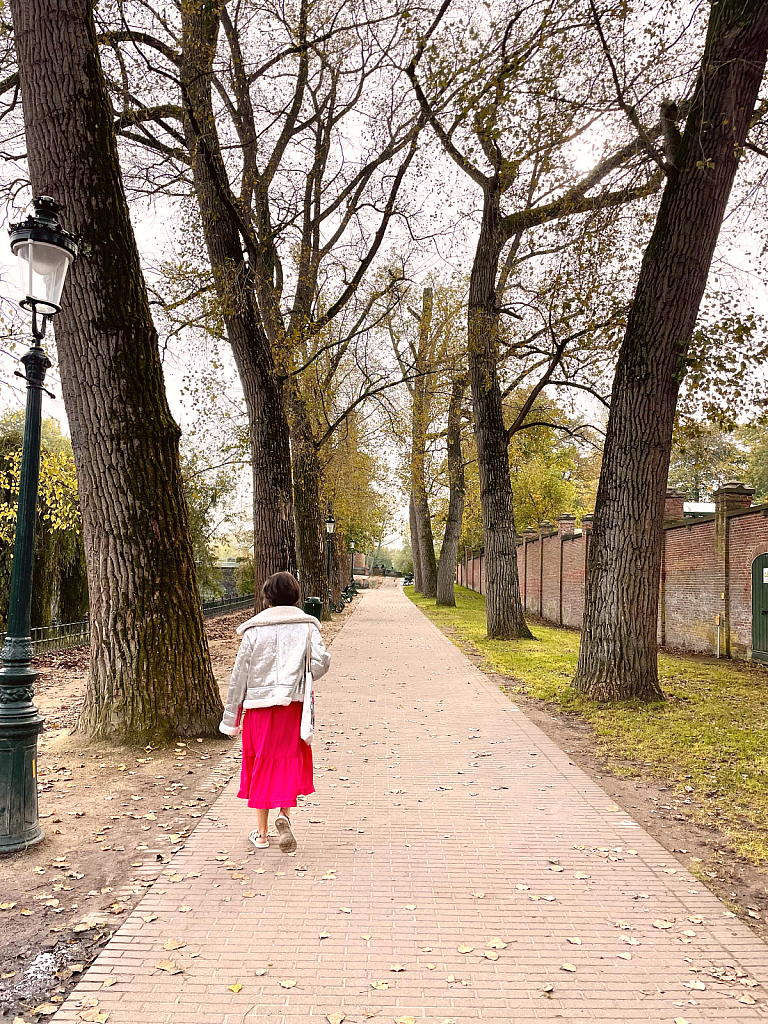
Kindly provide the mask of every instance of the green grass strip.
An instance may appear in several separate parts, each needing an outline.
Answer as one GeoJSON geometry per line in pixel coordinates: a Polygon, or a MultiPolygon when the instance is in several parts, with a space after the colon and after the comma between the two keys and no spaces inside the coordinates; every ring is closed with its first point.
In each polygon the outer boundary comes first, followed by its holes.
{"type": "Polygon", "coordinates": [[[685,786],[692,787],[692,805],[679,808],[696,821],[716,827],[727,836],[737,854],[757,864],[768,860],[768,672],[761,666],[706,657],[659,654],[659,671],[666,702],[651,705],[619,702],[599,704],[583,697],[569,686],[577,665],[579,634],[573,631],[532,623],[535,640],[503,641],[486,639],[485,598],[460,586],[456,588],[457,608],[442,608],[405,586],[404,593],[459,646],[468,647],[481,656],[489,669],[510,678],[508,692],[529,695],[567,713],[580,715],[595,728],[596,753],[617,775],[667,780],[686,797],[685,786]]]}

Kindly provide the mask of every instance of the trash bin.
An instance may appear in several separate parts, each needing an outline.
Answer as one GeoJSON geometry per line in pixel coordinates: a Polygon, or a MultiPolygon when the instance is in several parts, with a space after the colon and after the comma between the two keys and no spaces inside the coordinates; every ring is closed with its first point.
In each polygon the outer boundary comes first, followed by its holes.
{"type": "Polygon", "coordinates": [[[314,616],[319,621],[321,621],[322,607],[322,602],[318,597],[310,596],[304,601],[303,611],[307,614],[314,616]]]}

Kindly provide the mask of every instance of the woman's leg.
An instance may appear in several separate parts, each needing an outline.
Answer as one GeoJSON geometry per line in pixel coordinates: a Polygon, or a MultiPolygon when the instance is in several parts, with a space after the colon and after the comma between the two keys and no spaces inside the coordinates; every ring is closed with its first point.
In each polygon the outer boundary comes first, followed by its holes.
{"type": "Polygon", "coordinates": [[[256,813],[257,817],[257,827],[259,832],[262,836],[266,837],[268,830],[268,821],[269,809],[257,809],[256,813]]]}
{"type": "Polygon", "coordinates": [[[290,818],[290,814],[291,808],[287,808],[281,807],[280,810],[280,814],[288,818],[290,818]]]}

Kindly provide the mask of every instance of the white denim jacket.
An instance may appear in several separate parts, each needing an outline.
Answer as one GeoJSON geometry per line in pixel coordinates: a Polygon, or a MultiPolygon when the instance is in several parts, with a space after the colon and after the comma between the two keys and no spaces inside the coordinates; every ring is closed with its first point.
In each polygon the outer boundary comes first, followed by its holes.
{"type": "Polygon", "coordinates": [[[223,718],[218,730],[227,735],[236,735],[240,729],[243,709],[283,706],[303,699],[308,628],[311,636],[311,670],[313,679],[318,679],[328,671],[331,657],[325,648],[316,619],[292,605],[268,608],[239,626],[236,631],[243,636],[232,672],[223,718]]]}

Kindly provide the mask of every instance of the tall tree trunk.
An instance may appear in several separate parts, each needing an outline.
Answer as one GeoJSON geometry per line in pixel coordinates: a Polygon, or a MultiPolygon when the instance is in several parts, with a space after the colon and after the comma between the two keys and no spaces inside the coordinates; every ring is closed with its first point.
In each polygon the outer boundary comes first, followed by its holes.
{"type": "Polygon", "coordinates": [[[423,288],[421,315],[419,319],[419,333],[416,351],[416,373],[412,393],[412,430],[411,489],[419,551],[421,591],[425,597],[432,598],[436,597],[437,579],[437,568],[426,480],[426,439],[431,417],[431,383],[433,374],[430,341],[433,307],[433,288],[423,288]]]}
{"type": "Polygon", "coordinates": [[[216,735],[222,708],[207,649],[179,461],[179,430],[167,405],[158,346],[122,184],[109,99],[99,59],[90,0],[14,0],[11,6],[23,99],[30,178],[35,192],[51,195],[64,204],[67,225],[81,236],[86,254],[72,267],[55,329],[63,392],[77,468],[90,596],[91,664],[87,693],[77,729],[91,736],[122,742],[159,742],[179,736],[216,735]]]}
{"type": "Polygon", "coordinates": [[[488,637],[499,639],[530,638],[531,634],[524,620],[518,577],[513,499],[508,454],[509,437],[504,422],[502,397],[497,371],[499,356],[499,315],[495,285],[498,264],[504,241],[500,226],[499,191],[497,186],[486,190],[479,238],[470,278],[468,321],[469,370],[477,451],[486,567],[486,612],[488,637]]]}
{"type": "Polygon", "coordinates": [[[413,562],[414,588],[415,592],[422,593],[422,569],[419,542],[419,533],[414,500],[413,493],[411,492],[409,503],[409,524],[413,562]]]}
{"type": "Polygon", "coordinates": [[[465,491],[464,462],[461,441],[461,410],[467,383],[466,377],[461,376],[453,382],[447,420],[447,458],[449,482],[449,505],[438,568],[437,583],[437,605],[456,606],[454,587],[459,542],[462,526],[465,491]]]}
{"type": "Polygon", "coordinates": [[[768,46],[768,5],[762,0],[721,0],[712,7],[701,67],[684,132],[673,154],[655,228],[645,254],[617,367],[590,544],[582,643],[574,686],[595,699],[661,699],[657,668],[657,623],[664,502],[676,405],[688,349],[725,210],[764,71],[768,46]]]}
{"type": "Polygon", "coordinates": [[[299,576],[304,600],[309,596],[317,596],[322,601],[322,618],[330,619],[328,589],[325,520],[323,514],[325,504],[321,497],[321,470],[314,433],[303,400],[295,393],[290,398],[293,475],[294,486],[293,490],[299,576]]]}
{"type": "Polygon", "coordinates": [[[68,623],[81,621],[88,613],[87,571],[82,536],[78,534],[72,556],[64,565],[59,567],[59,577],[57,582],[58,604],[58,618],[61,623],[68,623]]]}
{"type": "Polygon", "coordinates": [[[420,560],[421,578],[421,591],[424,597],[434,598],[436,594],[437,582],[437,563],[435,554],[430,511],[427,493],[423,488],[416,488],[416,493],[414,497],[414,510],[418,536],[418,547],[420,560]]]}
{"type": "Polygon", "coordinates": [[[273,351],[260,320],[252,265],[244,259],[242,241],[233,211],[228,204],[228,181],[218,138],[211,97],[212,66],[219,26],[218,4],[190,3],[182,5],[183,60],[180,74],[187,103],[185,130],[199,208],[218,299],[243,390],[248,415],[253,486],[254,550],[256,610],[262,607],[261,583],[276,571],[294,571],[297,565],[292,493],[289,433],[282,385],[277,375],[273,351]]]}

